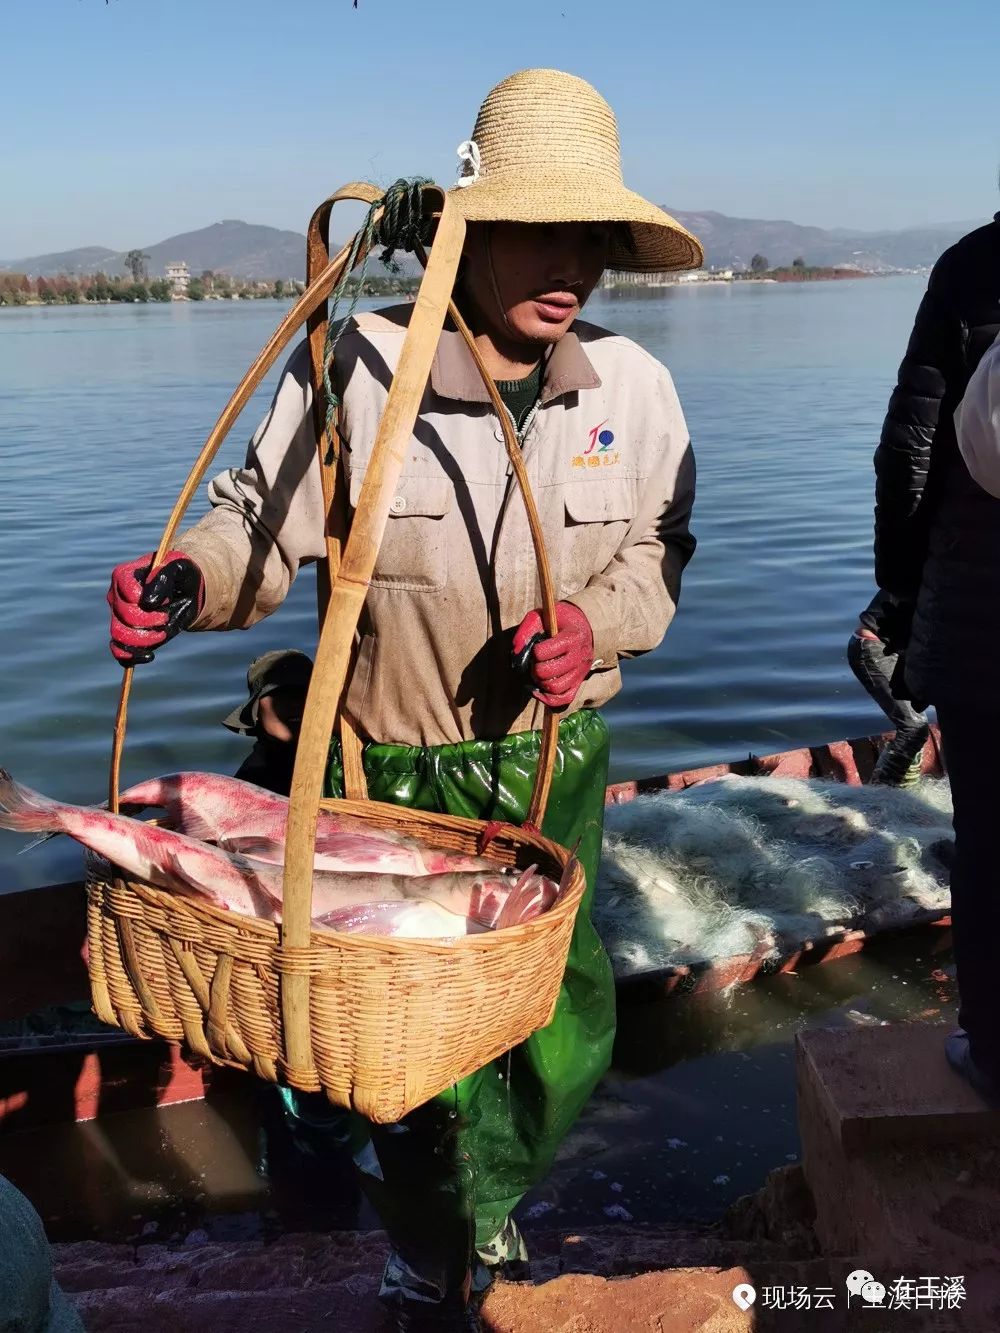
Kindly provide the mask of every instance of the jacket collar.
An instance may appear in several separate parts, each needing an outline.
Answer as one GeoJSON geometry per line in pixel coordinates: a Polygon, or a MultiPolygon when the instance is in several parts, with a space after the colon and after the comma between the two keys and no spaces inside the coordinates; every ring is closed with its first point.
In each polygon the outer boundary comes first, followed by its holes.
{"type": "MultiPolygon", "coordinates": [[[[437,396],[463,402],[489,404],[490,400],[479,372],[458,330],[444,328],[438,344],[431,369],[431,387],[437,396]]],[[[551,350],[546,359],[540,403],[544,404],[563,395],[583,389],[600,387],[601,382],[577,335],[570,330],[551,350]]]]}

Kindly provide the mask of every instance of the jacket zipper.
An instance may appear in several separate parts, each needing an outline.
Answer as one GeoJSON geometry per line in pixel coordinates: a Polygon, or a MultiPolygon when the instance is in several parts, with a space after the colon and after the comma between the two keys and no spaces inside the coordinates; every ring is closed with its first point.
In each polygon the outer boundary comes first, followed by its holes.
{"type": "MultiPolygon", "coordinates": [[[[536,417],[540,407],[540,401],[536,401],[526,418],[523,426],[517,435],[519,445],[523,448],[524,441],[528,432],[536,417]]],[[[508,409],[504,408],[507,410],[512,422],[516,426],[508,409]]]]}

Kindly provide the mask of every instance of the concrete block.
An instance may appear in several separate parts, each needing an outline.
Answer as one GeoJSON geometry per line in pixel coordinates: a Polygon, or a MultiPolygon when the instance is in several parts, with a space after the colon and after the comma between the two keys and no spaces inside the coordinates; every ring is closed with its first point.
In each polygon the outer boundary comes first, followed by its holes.
{"type": "Polygon", "coordinates": [[[869,1271],[890,1276],[964,1276],[969,1294],[967,1313],[977,1327],[1000,1328],[1000,1266],[997,1257],[1000,1228],[1000,1122],[946,1066],[940,1046],[943,1029],[879,1029],[804,1033],[798,1044],[799,1119],[803,1169],[816,1206],[815,1232],[824,1255],[853,1255],[869,1271]]]}
{"type": "Polygon", "coordinates": [[[943,1046],[945,1030],[942,1026],[890,1026],[857,1029],[812,1030],[801,1033],[796,1041],[800,1096],[804,1093],[821,1106],[845,1152],[852,1153],[885,1145],[947,1143],[977,1139],[1000,1139],[1000,1112],[991,1110],[975,1091],[946,1064],[943,1046]]]}

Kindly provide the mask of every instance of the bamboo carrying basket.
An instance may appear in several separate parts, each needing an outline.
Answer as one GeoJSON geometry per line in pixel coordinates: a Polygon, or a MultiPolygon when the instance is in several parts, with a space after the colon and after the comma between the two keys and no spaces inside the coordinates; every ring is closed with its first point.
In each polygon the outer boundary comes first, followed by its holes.
{"type": "MultiPolygon", "coordinates": [[[[218,909],[129,878],[94,857],[88,861],[89,972],[96,1014],[136,1036],[183,1040],[195,1055],[307,1091],[324,1090],[331,1101],[388,1124],[517,1044],[552,1019],[585,880],[570,852],[539,835],[557,750],[558,718],[547,711],[527,825],[519,829],[370,802],[365,791],[359,737],[342,713],[339,718],[347,799],[321,799],[329,746],[350,667],[356,627],[446,312],[465,336],[497,411],[528,514],[538,564],[544,628],[555,631],[554,595],[538,519],[511,423],[451,296],[466,228],[438,187],[423,187],[423,209],[436,223],[421,285],[350,529],[345,534],[343,488],[335,486],[339,441],[324,428],[323,367],[328,298],[351,260],[364,258],[364,243],[347,245],[331,260],[328,243],[330,208],[342,198],[379,206],[380,192],[364,184],[348,186],[322,203],[309,224],[306,291],[280,325],[224,409],[182,489],[156,554],[157,564],[170,548],[183,514],[234,421],[296,331],[308,321],[320,462],[328,511],[327,562],[320,567],[320,634],[297,750],[288,815],[282,926],[218,909]],[[317,815],[321,807],[412,835],[439,847],[475,853],[489,828],[489,856],[499,865],[538,868],[567,886],[554,908],[529,923],[445,944],[316,930],[311,923],[312,872],[317,815]]],[[[132,671],[124,672],[112,753],[109,806],[116,811],[132,671]]]]}

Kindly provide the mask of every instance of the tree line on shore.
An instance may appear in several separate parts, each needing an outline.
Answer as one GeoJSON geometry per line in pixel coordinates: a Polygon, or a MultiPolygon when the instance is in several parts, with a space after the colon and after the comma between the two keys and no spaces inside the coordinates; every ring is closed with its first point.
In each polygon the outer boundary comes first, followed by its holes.
{"type": "MultiPolygon", "coordinates": [[[[83,276],[63,275],[43,277],[11,272],[0,273],[0,306],[169,302],[177,295],[173,283],[166,279],[150,279],[142,269],[125,275],[108,275],[104,273],[83,276]]],[[[237,278],[205,270],[201,275],[190,279],[185,293],[188,300],[225,299],[293,299],[304,290],[304,283],[280,279],[259,281],[237,278]]],[[[418,280],[398,275],[366,276],[359,294],[365,296],[383,296],[402,295],[414,291],[419,284],[418,280]]],[[[358,280],[351,279],[347,285],[348,296],[358,294],[358,280]]]]}

